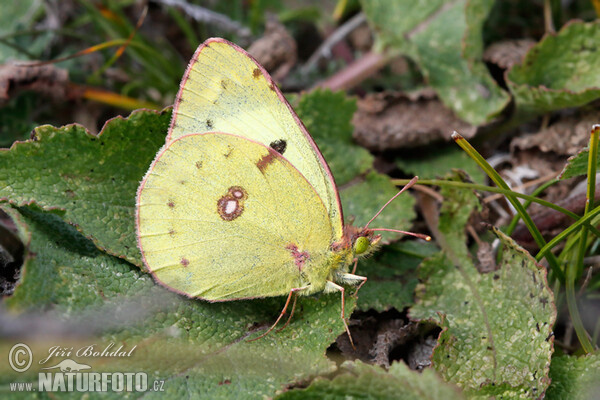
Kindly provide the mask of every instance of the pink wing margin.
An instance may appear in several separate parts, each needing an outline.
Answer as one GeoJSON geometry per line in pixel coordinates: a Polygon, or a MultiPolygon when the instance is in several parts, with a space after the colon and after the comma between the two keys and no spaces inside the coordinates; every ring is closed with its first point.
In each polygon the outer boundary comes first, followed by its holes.
{"type": "Polygon", "coordinates": [[[335,191],[336,201],[342,226],[344,223],[343,212],[338,190],[332,173],[326,161],[317,145],[296,113],[284,96],[268,72],[258,63],[256,59],[243,49],[237,45],[229,41],[222,38],[209,38],[198,47],[189,63],[181,82],[180,87],[175,100],[171,121],[166,140],[167,144],[172,140],[171,135],[175,122],[181,100],[183,89],[193,68],[203,49],[213,43],[223,43],[230,46],[251,60],[261,72],[267,81],[272,87],[281,102],[285,104],[294,119],[300,130],[315,152],[329,179],[335,191]]]}

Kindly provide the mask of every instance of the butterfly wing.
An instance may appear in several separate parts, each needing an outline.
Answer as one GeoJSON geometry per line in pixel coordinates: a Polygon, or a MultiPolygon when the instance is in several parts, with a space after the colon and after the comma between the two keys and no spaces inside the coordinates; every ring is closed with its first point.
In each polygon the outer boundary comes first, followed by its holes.
{"type": "Polygon", "coordinates": [[[222,39],[209,39],[200,46],[193,57],[183,78],[175,104],[167,143],[187,134],[215,131],[225,132],[241,136],[271,147],[285,156],[300,172],[312,186],[325,205],[331,220],[335,241],[342,237],[342,212],[337,189],[330,170],[318,148],[293,110],[267,72],[249,55],[242,48],[222,39]]]}
{"type": "Polygon", "coordinates": [[[322,290],[329,275],[331,234],[332,228],[326,207],[309,182],[280,153],[253,141],[233,135],[216,133],[186,135],[167,144],[158,154],[138,190],[136,218],[139,244],[146,266],[161,283],[173,290],[212,301],[284,295],[294,288],[312,284],[311,292],[322,290]]]}

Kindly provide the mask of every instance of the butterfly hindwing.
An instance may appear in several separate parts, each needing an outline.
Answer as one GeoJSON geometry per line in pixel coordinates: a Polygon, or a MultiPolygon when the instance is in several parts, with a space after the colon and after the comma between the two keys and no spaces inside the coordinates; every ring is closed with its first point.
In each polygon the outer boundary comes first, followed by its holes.
{"type": "Polygon", "coordinates": [[[335,241],[342,237],[342,213],[337,190],[330,171],[322,155],[293,110],[266,71],[250,56],[244,50],[233,44],[222,39],[208,39],[196,52],[183,78],[175,105],[167,143],[187,134],[216,131],[225,132],[247,138],[272,148],[280,153],[295,166],[312,186],[325,205],[333,228],[335,241]]]}
{"type": "Polygon", "coordinates": [[[277,152],[256,142],[234,135],[218,133],[186,135],[173,140],[160,151],[140,186],[138,193],[138,239],[145,263],[159,281],[174,290],[213,301],[284,295],[292,289],[306,284],[306,273],[312,269],[323,276],[313,281],[325,283],[333,229],[326,207],[312,186],[295,167],[277,152]]]}

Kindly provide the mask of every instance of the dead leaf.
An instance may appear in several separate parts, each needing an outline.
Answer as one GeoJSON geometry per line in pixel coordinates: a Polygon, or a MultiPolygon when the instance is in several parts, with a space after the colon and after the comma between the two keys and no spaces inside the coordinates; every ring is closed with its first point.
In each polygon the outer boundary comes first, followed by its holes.
{"type": "Polygon", "coordinates": [[[426,145],[441,140],[449,142],[452,131],[456,130],[469,140],[476,132],[475,127],[459,119],[439,100],[430,88],[410,94],[393,92],[385,92],[367,95],[364,99],[358,99],[358,109],[353,118],[354,129],[354,137],[359,144],[373,151],[382,151],[391,149],[410,148],[426,145]]]}
{"type": "Polygon", "coordinates": [[[30,66],[13,64],[0,65],[0,105],[6,102],[17,95],[20,91],[29,90],[37,92],[54,99],[63,100],[67,97],[69,80],[67,70],[58,68],[53,65],[30,66]]]}
{"type": "Polygon", "coordinates": [[[574,155],[583,148],[587,146],[590,135],[590,126],[598,123],[598,112],[593,112],[582,115],[574,115],[563,118],[544,129],[534,134],[514,138],[511,142],[510,147],[512,152],[519,150],[539,149],[540,151],[545,153],[552,152],[558,155],[569,156],[574,155]]]}
{"type": "Polygon", "coordinates": [[[495,64],[503,69],[508,69],[513,65],[521,62],[523,57],[536,42],[531,39],[520,39],[518,40],[510,40],[497,42],[492,44],[484,51],[483,58],[484,61],[495,64]]]}
{"type": "Polygon", "coordinates": [[[266,24],[264,36],[257,40],[248,48],[248,52],[271,74],[275,81],[281,81],[289,72],[296,63],[297,59],[297,46],[295,41],[292,36],[288,33],[285,27],[274,18],[269,18],[266,24]]]}

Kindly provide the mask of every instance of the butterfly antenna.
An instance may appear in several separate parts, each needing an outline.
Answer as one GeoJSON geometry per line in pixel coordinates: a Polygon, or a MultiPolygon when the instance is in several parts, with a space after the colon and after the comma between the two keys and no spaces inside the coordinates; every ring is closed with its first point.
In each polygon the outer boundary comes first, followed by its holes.
{"type": "Polygon", "coordinates": [[[403,188],[386,203],[374,216],[365,226],[364,229],[367,229],[370,223],[377,218],[384,209],[394,200],[401,194],[406,190],[413,186],[418,180],[418,176],[416,176],[410,180],[403,188]]]}
{"type": "Polygon", "coordinates": [[[386,231],[400,233],[416,237],[427,241],[431,241],[432,238],[428,235],[417,233],[399,230],[394,229],[380,228],[373,228],[375,229],[371,229],[371,231],[386,231]]]}

